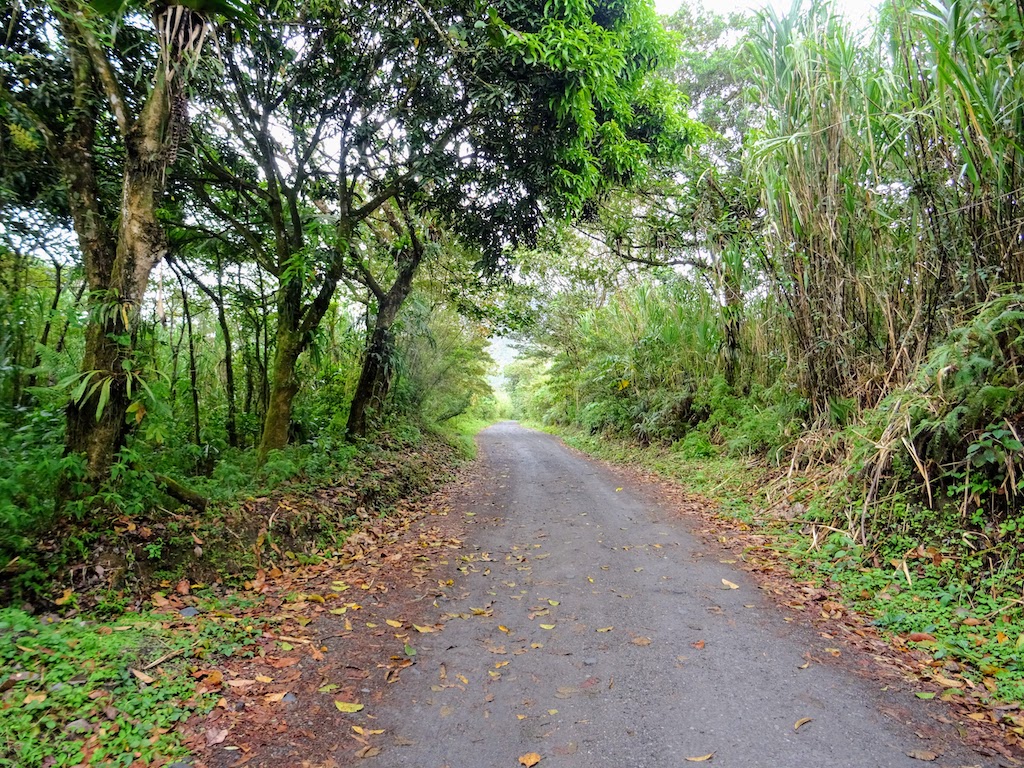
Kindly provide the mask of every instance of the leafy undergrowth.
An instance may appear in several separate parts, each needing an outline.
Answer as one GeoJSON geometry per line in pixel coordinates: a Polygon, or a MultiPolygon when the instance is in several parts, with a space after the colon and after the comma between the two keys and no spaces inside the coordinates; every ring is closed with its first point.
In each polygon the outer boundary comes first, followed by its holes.
{"type": "Polygon", "coordinates": [[[150,613],[126,614],[114,622],[97,621],[81,616],[65,620],[53,615],[35,617],[17,609],[0,609],[0,660],[6,673],[0,680],[0,765],[20,768],[91,765],[128,766],[158,765],[186,752],[176,727],[196,712],[207,710],[217,702],[212,690],[200,691],[188,668],[204,658],[249,655],[262,630],[260,623],[240,620],[217,607],[200,619],[150,613]]]}
{"type": "Polygon", "coordinates": [[[908,547],[909,537],[898,537],[868,552],[846,533],[814,522],[817,495],[814,478],[780,478],[781,471],[746,461],[712,457],[688,458],[664,446],[639,447],[627,442],[568,431],[558,431],[567,444],[598,457],[653,472],[714,504],[715,516],[722,524],[709,529],[722,543],[740,549],[750,569],[764,573],[777,571],[771,560],[788,572],[787,584],[773,590],[785,606],[807,612],[835,631],[855,634],[863,642],[877,631],[895,653],[896,667],[916,680],[918,698],[946,700],[967,718],[999,735],[996,750],[1024,745],[1024,604],[1020,590],[1021,573],[983,567],[984,554],[968,551],[949,539],[940,543],[924,541],[908,547]]]}
{"type": "MultiPolygon", "coordinates": [[[[200,719],[245,689],[286,682],[296,647],[320,655],[304,629],[321,613],[342,614],[358,605],[347,592],[352,585],[338,580],[313,592],[310,581],[362,560],[369,542],[392,542],[411,520],[410,506],[448,480],[464,453],[436,435],[413,445],[401,441],[364,450],[328,488],[317,488],[296,480],[277,492],[193,516],[155,512],[117,519],[115,532],[93,538],[94,558],[67,571],[48,613],[38,616],[17,608],[0,609],[0,765],[4,768],[48,768],[60,766],[162,766],[182,755],[222,742],[227,733],[221,728],[185,727],[185,721],[200,719]],[[277,672],[240,680],[225,670],[250,658],[277,672]]],[[[286,694],[270,686],[266,703],[279,704],[286,694]]],[[[355,586],[373,591],[372,580],[364,579],[355,586]]]]}

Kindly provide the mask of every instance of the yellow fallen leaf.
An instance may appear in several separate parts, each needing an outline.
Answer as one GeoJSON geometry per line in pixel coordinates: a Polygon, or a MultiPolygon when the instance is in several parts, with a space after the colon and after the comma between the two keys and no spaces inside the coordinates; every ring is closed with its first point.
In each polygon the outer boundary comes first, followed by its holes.
{"type": "Polygon", "coordinates": [[[550,630],[556,627],[555,626],[554,624],[540,624],[539,627],[545,630],[550,630]]]}
{"type": "Polygon", "coordinates": [[[352,730],[358,734],[366,736],[383,734],[385,731],[382,729],[365,729],[357,725],[353,725],[352,730]]]}
{"type": "Polygon", "coordinates": [[[553,715],[558,714],[558,710],[556,709],[549,709],[548,712],[549,715],[553,715]]]}
{"type": "Polygon", "coordinates": [[[413,624],[413,628],[417,631],[421,633],[432,633],[437,630],[433,627],[421,626],[413,624]]]}
{"type": "Polygon", "coordinates": [[[798,730],[802,726],[813,721],[813,718],[805,717],[798,720],[794,725],[794,731],[798,730]]]}
{"type": "Polygon", "coordinates": [[[44,702],[47,698],[47,694],[42,692],[35,693],[30,693],[26,695],[23,701],[23,704],[40,703],[44,702]]]}
{"type": "Polygon", "coordinates": [[[730,589],[738,589],[740,586],[728,580],[723,578],[721,581],[725,588],[730,589]]]}
{"type": "Polygon", "coordinates": [[[335,705],[338,711],[345,713],[354,713],[364,709],[364,705],[359,703],[339,701],[335,700],[335,705]]]}
{"type": "Polygon", "coordinates": [[[73,594],[73,590],[70,588],[66,588],[63,593],[62,596],[54,601],[56,605],[61,606],[66,604],[71,601],[73,594]]]}
{"type": "Polygon", "coordinates": [[[340,608],[330,609],[328,613],[335,615],[342,615],[346,613],[348,609],[344,607],[340,608]]]}
{"type": "Polygon", "coordinates": [[[366,622],[366,627],[371,628],[376,628],[378,625],[375,623],[370,622],[366,622]]]}
{"type": "Polygon", "coordinates": [[[268,703],[280,702],[288,692],[279,692],[265,695],[264,700],[268,703]]]}
{"type": "Polygon", "coordinates": [[[519,757],[519,761],[521,765],[525,766],[525,768],[531,768],[539,763],[543,757],[537,753],[528,753],[519,757]]]}
{"type": "Polygon", "coordinates": [[[466,676],[462,674],[455,675],[463,684],[468,685],[469,682],[467,677],[466,676]]]}
{"type": "Polygon", "coordinates": [[[615,628],[612,626],[607,626],[609,627],[599,628],[594,631],[603,633],[612,631],[615,628]]]}
{"type": "Polygon", "coordinates": [[[518,720],[523,720],[527,719],[527,715],[521,714],[517,714],[516,716],[518,720]]]}
{"type": "Polygon", "coordinates": [[[558,601],[549,599],[547,602],[552,606],[557,606],[561,603],[558,601]]]}
{"type": "Polygon", "coordinates": [[[256,675],[255,680],[261,683],[269,683],[273,682],[272,678],[264,675],[256,675]]]}
{"type": "Polygon", "coordinates": [[[390,619],[386,620],[386,624],[392,627],[396,628],[400,628],[403,626],[402,622],[390,619]]]}
{"type": "Polygon", "coordinates": [[[704,755],[696,757],[686,757],[685,760],[691,762],[703,762],[708,761],[712,759],[715,753],[714,752],[704,755]]]}
{"type": "Polygon", "coordinates": [[[501,632],[508,633],[512,632],[509,628],[503,625],[499,625],[498,628],[501,632]]]}
{"type": "Polygon", "coordinates": [[[501,668],[508,665],[511,662],[507,661],[501,661],[496,663],[495,664],[495,668],[501,668]]]}

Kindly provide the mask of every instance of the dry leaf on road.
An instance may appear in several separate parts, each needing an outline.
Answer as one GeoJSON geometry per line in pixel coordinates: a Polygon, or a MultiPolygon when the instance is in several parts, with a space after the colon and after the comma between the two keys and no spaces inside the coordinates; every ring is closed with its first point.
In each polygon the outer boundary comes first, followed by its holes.
{"type": "Polygon", "coordinates": [[[540,754],[536,753],[528,753],[519,757],[519,763],[527,768],[531,768],[539,763],[542,758],[540,754]]]}

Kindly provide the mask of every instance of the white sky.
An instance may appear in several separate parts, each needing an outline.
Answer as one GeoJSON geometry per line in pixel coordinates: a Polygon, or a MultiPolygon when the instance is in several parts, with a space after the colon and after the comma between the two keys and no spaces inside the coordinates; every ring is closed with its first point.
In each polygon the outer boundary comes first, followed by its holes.
{"type": "MultiPolygon", "coordinates": [[[[699,3],[708,10],[724,14],[735,11],[755,11],[769,3],[781,12],[788,11],[792,5],[792,0],[703,0],[699,3]]],[[[880,0],[833,0],[833,5],[842,11],[853,24],[855,28],[864,28],[871,21],[880,0]]],[[[682,4],[680,0],[654,0],[658,14],[672,14],[682,4]]]]}

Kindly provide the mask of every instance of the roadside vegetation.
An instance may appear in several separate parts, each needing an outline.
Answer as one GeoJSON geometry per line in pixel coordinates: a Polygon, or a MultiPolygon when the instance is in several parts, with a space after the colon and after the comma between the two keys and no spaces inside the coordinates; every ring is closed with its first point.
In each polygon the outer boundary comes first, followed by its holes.
{"type": "MultiPolygon", "coordinates": [[[[0,10],[0,766],[157,765],[224,740],[221,730],[190,731],[186,721],[209,712],[238,681],[223,679],[221,661],[255,655],[270,670],[248,685],[282,684],[274,666],[295,640],[335,591],[306,595],[302,585],[340,563],[362,540],[387,539],[413,518],[415,506],[473,452],[472,434],[500,416],[487,349],[491,335],[526,326],[536,295],[510,279],[516,249],[535,245],[545,221],[575,221],[611,188],[628,188],[651,170],[674,162],[701,132],[659,70],[675,47],[650,6],[635,1],[588,4],[392,2],[139,2],[135,0],[27,0],[0,10]]],[[[432,542],[411,541],[408,559],[415,571],[414,555],[432,542]]]]}
{"type": "Polygon", "coordinates": [[[1021,5],[1010,2],[884,2],[872,29],[856,33],[825,1],[728,19],[688,6],[660,21],[647,2],[307,2],[22,0],[0,11],[0,603],[0,765],[159,765],[220,734],[187,734],[181,719],[216,705],[222,687],[207,660],[290,644],[319,604],[298,589],[304,570],[337,560],[356,532],[391,527],[473,450],[471,433],[510,411],[491,386],[490,338],[515,336],[522,352],[504,371],[513,414],[564,432],[589,449],[641,461],[685,482],[749,524],[774,526],[800,572],[834,584],[884,628],[927,651],[957,685],[998,701],[1020,701],[1024,626],[1021,496],[1024,492],[1024,263],[1021,206],[1024,117],[1021,5]],[[262,587],[275,580],[271,609],[262,587]]]}
{"type": "MultiPolygon", "coordinates": [[[[562,231],[564,261],[538,260],[527,275],[537,286],[553,285],[538,324],[523,339],[524,354],[505,373],[518,416],[559,432],[587,451],[652,467],[721,504],[721,511],[773,534],[799,574],[832,584],[898,642],[910,642],[947,670],[950,692],[1004,704],[1020,702],[1024,639],[1022,527],[1024,396],[1024,299],[1020,201],[1024,93],[1019,79],[1021,10],[1010,3],[884,3],[872,30],[856,31],[825,2],[745,19],[728,19],[685,9],[667,22],[682,32],[691,52],[672,73],[702,121],[715,129],[701,152],[640,194],[621,194],[592,222],[562,231]]],[[[996,714],[1012,730],[1024,725],[996,714]]]]}

